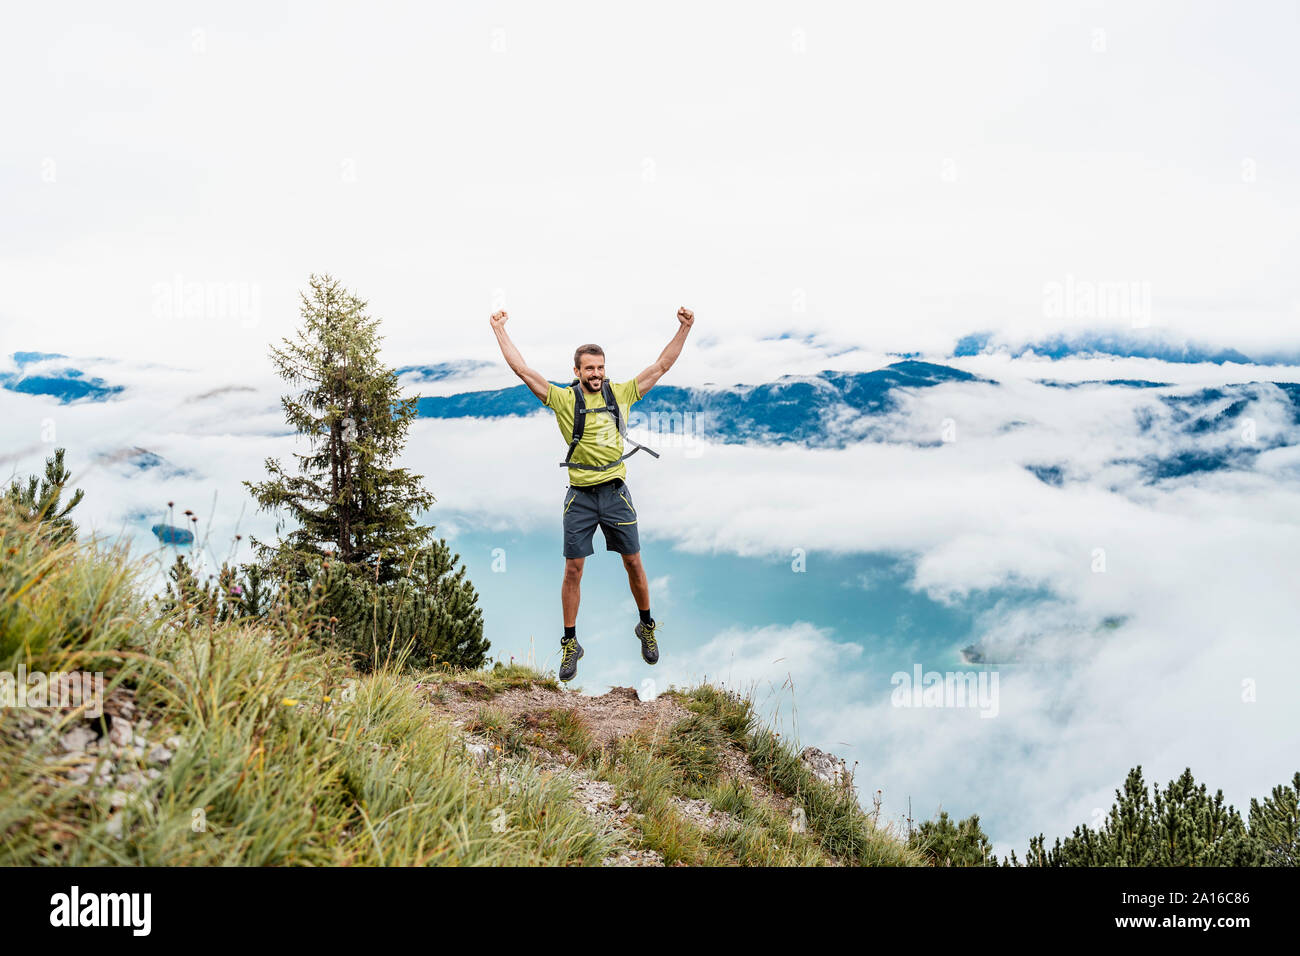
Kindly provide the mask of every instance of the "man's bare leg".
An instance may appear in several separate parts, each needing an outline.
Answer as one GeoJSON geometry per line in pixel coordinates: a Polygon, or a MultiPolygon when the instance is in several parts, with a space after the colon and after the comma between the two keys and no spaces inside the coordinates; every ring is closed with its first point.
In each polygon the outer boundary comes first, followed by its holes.
{"type": "Polygon", "coordinates": [[[650,595],[647,577],[641,559],[640,551],[636,553],[622,555],[623,563],[627,572],[630,588],[639,610],[648,610],[650,606],[650,595]]]}
{"type": "Polygon", "coordinates": [[[563,621],[566,628],[575,627],[580,601],[580,583],[584,566],[585,558],[566,558],[565,568],[561,592],[563,616],[563,621]]]}

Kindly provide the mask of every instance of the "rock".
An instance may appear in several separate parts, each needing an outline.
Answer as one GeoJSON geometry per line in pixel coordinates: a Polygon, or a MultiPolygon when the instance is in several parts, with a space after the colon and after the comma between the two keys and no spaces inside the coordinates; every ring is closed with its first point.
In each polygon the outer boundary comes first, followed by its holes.
{"type": "Polygon", "coordinates": [[[194,536],[192,532],[184,528],[166,524],[161,523],[151,526],[151,532],[155,534],[162,543],[180,546],[192,544],[194,540],[194,536]]]}
{"type": "Polygon", "coordinates": [[[699,827],[711,831],[725,828],[734,822],[733,818],[728,814],[722,811],[715,810],[707,800],[672,797],[671,802],[682,815],[699,827]]]}
{"type": "Polygon", "coordinates": [[[112,743],[118,746],[127,746],[131,741],[133,734],[133,730],[130,722],[120,716],[112,716],[109,734],[109,738],[112,743]]]}
{"type": "Polygon", "coordinates": [[[800,754],[800,760],[815,777],[835,787],[852,788],[852,774],[843,759],[814,747],[807,747],[800,754]]]}
{"type": "Polygon", "coordinates": [[[492,753],[491,748],[484,744],[465,742],[465,748],[475,762],[481,765],[485,765],[490,761],[492,753]]]}
{"type": "Polygon", "coordinates": [[[65,750],[72,752],[84,752],[89,745],[97,739],[97,735],[90,728],[83,726],[78,726],[64,734],[61,738],[61,742],[65,750]]]}
{"type": "Polygon", "coordinates": [[[165,745],[174,752],[180,750],[184,745],[184,739],[178,735],[173,735],[166,740],[165,745]]]}
{"type": "Polygon", "coordinates": [[[162,745],[155,745],[149,752],[147,756],[148,763],[164,763],[170,761],[173,755],[172,752],[162,745]]]}
{"type": "Polygon", "coordinates": [[[584,777],[576,777],[572,790],[575,799],[589,815],[604,818],[612,816],[607,808],[612,806],[616,793],[615,788],[607,782],[589,779],[584,777]]]}
{"type": "Polygon", "coordinates": [[[601,864],[605,866],[640,867],[651,866],[663,866],[663,859],[656,851],[647,849],[643,850],[629,849],[616,856],[605,858],[601,864]]]}

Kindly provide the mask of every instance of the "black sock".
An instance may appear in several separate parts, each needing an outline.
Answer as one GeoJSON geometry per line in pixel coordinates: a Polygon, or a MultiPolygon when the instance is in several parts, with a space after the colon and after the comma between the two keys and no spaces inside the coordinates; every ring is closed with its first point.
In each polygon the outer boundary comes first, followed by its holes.
{"type": "Polygon", "coordinates": [[[576,625],[574,626],[566,626],[564,629],[564,640],[576,639],[576,625]]]}
{"type": "Polygon", "coordinates": [[[651,618],[649,609],[639,609],[640,621],[644,625],[649,626],[653,624],[653,619],[651,618]]]}

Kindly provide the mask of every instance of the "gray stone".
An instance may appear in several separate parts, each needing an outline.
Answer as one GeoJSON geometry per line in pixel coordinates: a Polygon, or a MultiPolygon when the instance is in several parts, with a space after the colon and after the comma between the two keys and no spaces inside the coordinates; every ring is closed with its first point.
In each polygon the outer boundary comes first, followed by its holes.
{"type": "Polygon", "coordinates": [[[800,754],[800,760],[815,777],[835,787],[852,788],[852,773],[843,759],[814,747],[807,747],[800,754]]]}
{"type": "Polygon", "coordinates": [[[65,733],[61,738],[61,742],[65,750],[72,752],[83,752],[97,737],[93,730],[84,726],[78,726],[65,733]]]}
{"type": "Polygon", "coordinates": [[[112,716],[109,733],[109,738],[112,743],[118,746],[126,746],[131,742],[132,734],[132,725],[126,720],[117,716],[112,716]]]}

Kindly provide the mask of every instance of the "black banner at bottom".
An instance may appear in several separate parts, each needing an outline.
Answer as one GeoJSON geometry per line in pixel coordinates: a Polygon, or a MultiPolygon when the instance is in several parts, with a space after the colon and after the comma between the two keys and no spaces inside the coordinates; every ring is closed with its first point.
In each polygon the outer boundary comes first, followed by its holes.
{"type": "Polygon", "coordinates": [[[661,928],[678,922],[683,904],[724,931],[764,931],[774,922],[790,921],[792,931],[808,931],[810,917],[850,931],[886,920],[893,932],[953,941],[954,924],[1056,932],[1066,939],[1137,935],[1148,940],[1196,933],[1226,943],[1257,930],[1278,931],[1294,926],[1293,869],[860,869],[782,870],[766,869],[474,870],[348,869],[137,869],[11,868],[0,871],[10,915],[5,939],[11,944],[30,937],[96,936],[128,943],[317,943],[335,946],[355,938],[370,944],[403,927],[480,923],[498,936],[521,918],[534,929],[563,928],[568,911],[586,933],[604,926],[625,932],[638,925],[661,928]]]}

